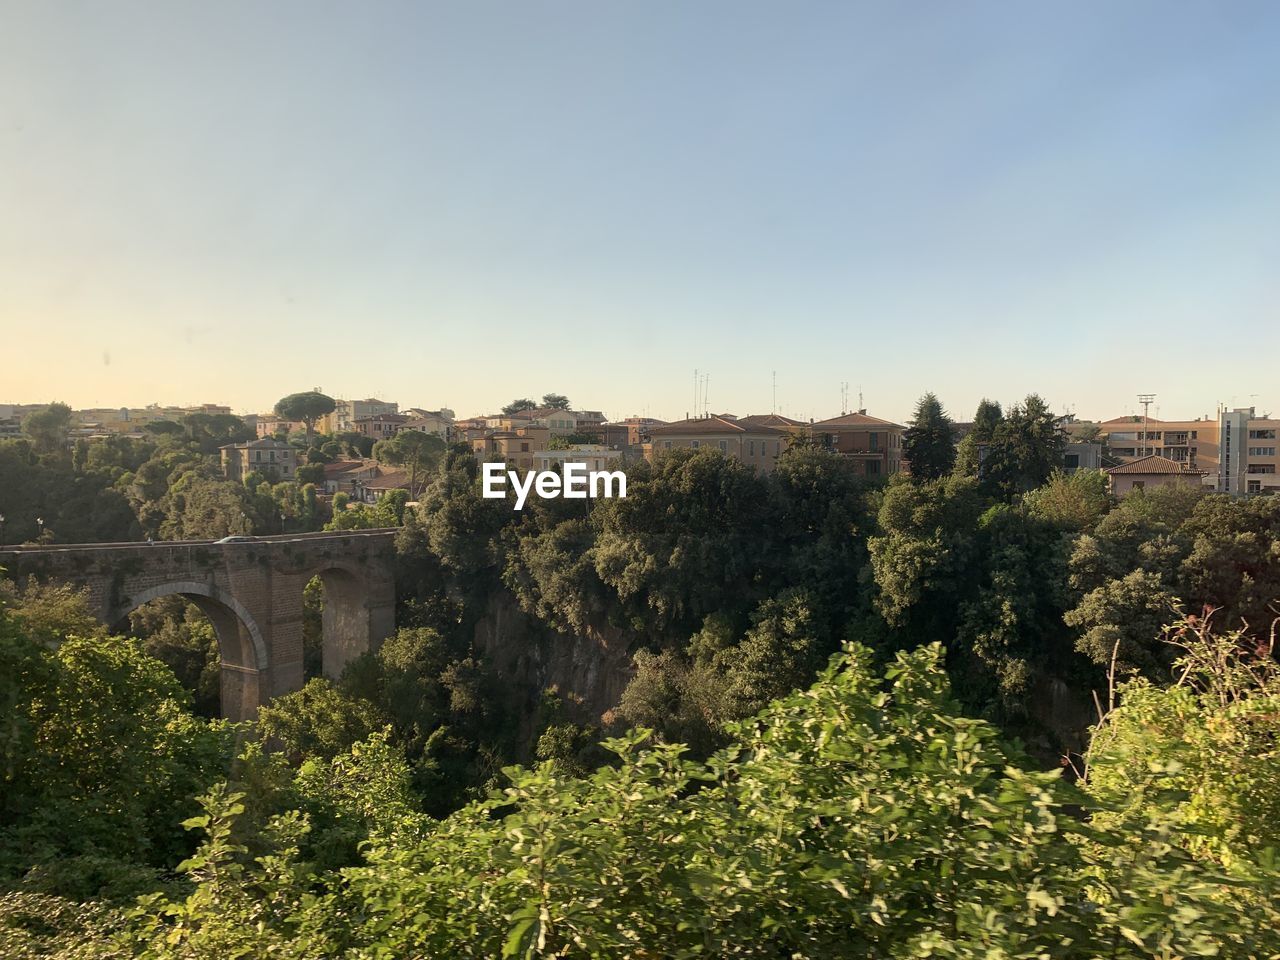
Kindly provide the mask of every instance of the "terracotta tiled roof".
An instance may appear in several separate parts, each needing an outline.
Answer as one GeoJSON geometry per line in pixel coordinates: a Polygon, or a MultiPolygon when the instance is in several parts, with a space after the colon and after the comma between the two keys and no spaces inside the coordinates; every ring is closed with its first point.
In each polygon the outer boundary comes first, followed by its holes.
{"type": "Polygon", "coordinates": [[[759,415],[750,415],[738,418],[737,423],[756,426],[766,426],[782,428],[794,427],[803,425],[802,421],[795,420],[775,413],[759,415]]]}
{"type": "Polygon", "coordinates": [[[1106,469],[1107,474],[1124,474],[1128,475],[1137,474],[1149,475],[1180,474],[1201,476],[1206,475],[1204,471],[1191,470],[1184,465],[1165,457],[1158,455],[1149,455],[1106,469]]]}
{"type": "Polygon", "coordinates": [[[408,489],[411,477],[407,471],[399,470],[380,470],[378,476],[364,485],[366,489],[377,490],[408,489]]]}
{"type": "Polygon", "coordinates": [[[812,427],[867,426],[880,426],[907,429],[901,425],[887,421],[858,412],[852,412],[843,415],[811,424],[812,427]]]}
{"type": "Polygon", "coordinates": [[[370,468],[372,463],[362,460],[341,460],[323,464],[325,479],[332,479],[348,473],[370,468]]]}
{"type": "Polygon", "coordinates": [[[670,435],[690,435],[727,434],[738,435],[750,433],[777,435],[784,435],[787,431],[770,426],[751,424],[744,425],[740,422],[727,420],[721,417],[713,416],[709,417],[688,419],[655,427],[649,431],[651,435],[659,436],[670,435]]]}
{"type": "Polygon", "coordinates": [[[223,445],[218,449],[288,449],[290,445],[284,441],[279,441],[272,437],[264,437],[255,440],[242,443],[223,445]]]}

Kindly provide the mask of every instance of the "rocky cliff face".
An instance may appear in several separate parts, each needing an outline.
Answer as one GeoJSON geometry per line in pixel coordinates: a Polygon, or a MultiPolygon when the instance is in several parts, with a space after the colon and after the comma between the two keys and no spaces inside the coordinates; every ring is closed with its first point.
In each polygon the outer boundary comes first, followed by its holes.
{"type": "Polygon", "coordinates": [[[555,689],[565,702],[567,719],[584,724],[600,723],[602,714],[616,706],[634,671],[629,641],[623,632],[606,625],[598,629],[592,626],[578,636],[554,632],[522,612],[512,594],[502,590],[491,597],[487,610],[475,626],[475,648],[493,667],[502,680],[531,691],[535,696],[548,689],[555,689]]]}

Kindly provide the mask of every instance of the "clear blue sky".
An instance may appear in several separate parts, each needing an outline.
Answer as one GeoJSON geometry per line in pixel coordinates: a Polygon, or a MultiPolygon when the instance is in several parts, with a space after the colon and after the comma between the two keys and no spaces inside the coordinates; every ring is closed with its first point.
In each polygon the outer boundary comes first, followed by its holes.
{"type": "Polygon", "coordinates": [[[1222,402],[1280,410],[1280,3],[901,3],[597,2],[84,2],[0,2],[0,402],[64,399],[76,406],[219,401],[244,411],[267,408],[282,393],[309,388],[480,413],[517,396],[563,391],[579,406],[676,418],[692,407],[692,369],[710,371],[710,407],[740,413],[768,411],[775,369],[781,410],[802,417],[838,414],[843,380],[873,413],[901,420],[930,388],[963,420],[984,394],[1009,402],[1033,390],[1087,418],[1131,412],[1138,391],[1157,392],[1162,416],[1196,417],[1222,402]]]}

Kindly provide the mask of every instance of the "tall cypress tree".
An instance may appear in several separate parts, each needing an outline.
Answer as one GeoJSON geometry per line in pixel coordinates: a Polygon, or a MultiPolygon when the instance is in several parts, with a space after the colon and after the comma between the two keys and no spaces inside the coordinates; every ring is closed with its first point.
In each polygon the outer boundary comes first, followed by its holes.
{"type": "Polygon", "coordinates": [[[904,455],[909,462],[912,477],[923,480],[933,480],[949,474],[954,464],[956,454],[953,421],[947,416],[941,403],[933,393],[926,393],[917,403],[913,419],[904,437],[904,455]]]}

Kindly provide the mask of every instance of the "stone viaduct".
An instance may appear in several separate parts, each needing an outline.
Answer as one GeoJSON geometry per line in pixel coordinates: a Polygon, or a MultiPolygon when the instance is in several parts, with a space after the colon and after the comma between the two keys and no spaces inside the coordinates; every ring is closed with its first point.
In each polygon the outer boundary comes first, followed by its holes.
{"type": "Polygon", "coordinates": [[[394,529],[374,530],[261,537],[242,542],[189,541],[0,547],[0,566],[13,581],[62,581],[87,588],[93,612],[113,630],[123,629],[128,613],[151,600],[178,593],[205,612],[215,628],[221,655],[221,702],[223,715],[236,720],[252,718],[272,697],[299,689],[304,682],[302,641],[303,589],[317,575],[325,585],[323,624],[323,672],[335,678],[351,658],[376,647],[395,630],[394,529]]]}

